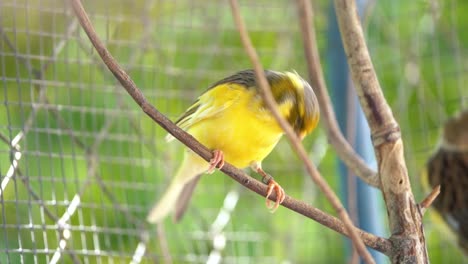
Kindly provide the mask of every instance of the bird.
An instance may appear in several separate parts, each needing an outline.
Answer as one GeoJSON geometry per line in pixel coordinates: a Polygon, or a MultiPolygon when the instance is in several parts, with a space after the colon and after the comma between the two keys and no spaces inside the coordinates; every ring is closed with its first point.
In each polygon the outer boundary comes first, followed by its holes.
{"type": "MultiPolygon", "coordinates": [[[[237,72],[211,85],[185,112],[175,123],[213,152],[213,158],[208,162],[203,159],[191,150],[186,150],[181,164],[162,197],[158,202],[149,212],[146,220],[150,223],[159,223],[172,212],[174,222],[179,222],[186,210],[193,192],[202,174],[207,173],[212,173],[216,168],[221,169],[225,162],[242,169],[249,167],[262,176],[263,182],[268,185],[266,200],[267,207],[274,211],[285,200],[285,193],[282,187],[267,173],[262,168],[262,161],[275,147],[284,133],[261,96],[254,69],[250,69],[237,72]],[[276,191],[276,201],[274,205],[270,206],[269,196],[276,191]]],[[[302,139],[316,128],[320,114],[317,98],[311,86],[295,72],[281,72],[270,70],[263,70],[281,115],[291,125],[298,137],[302,139]]],[[[171,141],[175,138],[168,134],[166,140],[171,141]]]]}
{"type": "Polygon", "coordinates": [[[427,176],[423,176],[427,180],[429,185],[434,188],[440,184],[440,193],[436,198],[432,204],[437,212],[450,228],[457,237],[459,246],[465,254],[468,254],[468,108],[460,112],[446,121],[443,127],[438,146],[426,163],[426,170],[427,176]]]}

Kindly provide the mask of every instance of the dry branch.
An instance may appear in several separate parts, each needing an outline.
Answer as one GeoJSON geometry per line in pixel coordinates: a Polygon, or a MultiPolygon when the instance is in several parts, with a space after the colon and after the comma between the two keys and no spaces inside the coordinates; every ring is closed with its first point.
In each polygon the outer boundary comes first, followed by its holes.
{"type": "Polygon", "coordinates": [[[376,155],[381,189],[383,193],[389,218],[389,222],[392,235],[390,239],[394,248],[390,257],[393,263],[428,263],[428,259],[422,222],[422,215],[414,199],[404,158],[403,145],[399,127],[393,116],[392,112],[384,97],[371,61],[360,22],[357,13],[355,0],[334,0],[340,30],[351,73],[359,99],[371,129],[372,139],[376,155]]]}
{"type": "Polygon", "coordinates": [[[421,211],[421,212],[423,215],[428,208],[429,208],[440,193],[441,189],[441,187],[442,186],[438,185],[436,186],[435,186],[425,199],[419,204],[421,211]]]}
{"type": "MultiPolygon", "coordinates": [[[[75,13],[82,27],[88,36],[91,42],[108,68],[129,94],[145,113],[164,129],[204,159],[208,161],[212,158],[212,152],[202,145],[193,137],[178,127],[149,103],[130,77],[119,65],[102,43],[96,33],[82,5],[80,0],[70,0],[75,13]]],[[[323,212],[301,201],[286,196],[282,205],[300,214],[312,219],[333,230],[344,235],[349,236],[344,224],[338,219],[323,212]]],[[[265,197],[267,190],[267,186],[249,176],[242,171],[227,163],[226,162],[221,171],[251,190],[265,197]]],[[[355,228],[355,230],[366,245],[385,254],[391,253],[391,245],[388,240],[355,228]]],[[[270,199],[275,200],[277,196],[273,194],[270,199]]]]}
{"type": "Polygon", "coordinates": [[[320,106],[322,118],[321,119],[327,133],[328,140],[332,144],[338,155],[352,172],[369,185],[380,188],[380,184],[377,173],[366,164],[353,149],[340,131],[325,82],[320,60],[316,39],[312,9],[310,1],[297,0],[298,10],[298,14],[300,21],[301,33],[303,40],[305,57],[308,68],[308,72],[312,87],[316,93],[320,106]]]}

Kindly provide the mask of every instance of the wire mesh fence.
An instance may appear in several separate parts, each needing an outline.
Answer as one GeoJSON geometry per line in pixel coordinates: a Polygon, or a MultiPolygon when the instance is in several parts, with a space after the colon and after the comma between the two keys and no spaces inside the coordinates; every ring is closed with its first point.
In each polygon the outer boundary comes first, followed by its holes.
{"type": "MultiPolygon", "coordinates": [[[[164,190],[178,165],[183,149],[182,144],[164,142],[166,133],[143,114],[104,66],[83,32],[67,1],[50,0],[32,1],[0,1],[0,59],[2,98],[0,114],[0,263],[240,263],[333,263],[345,261],[345,248],[341,236],[283,208],[273,215],[264,207],[264,199],[245,190],[221,173],[205,176],[197,189],[191,206],[183,221],[176,225],[169,221],[163,226],[151,226],[144,222],[147,211],[164,190]]],[[[83,1],[96,29],[110,51],[132,77],[148,99],[162,112],[174,120],[210,84],[235,71],[251,67],[242,47],[227,2],[182,0],[107,1],[83,1]]],[[[374,62],[386,95],[402,128],[410,173],[419,198],[423,198],[419,180],[419,172],[436,143],[440,125],[446,118],[467,105],[468,91],[464,86],[467,76],[466,45],[468,36],[463,30],[462,11],[468,8],[462,1],[411,3],[406,1],[376,2],[368,11],[366,32],[374,62]]],[[[286,70],[294,69],[305,77],[305,65],[295,6],[292,1],[241,1],[241,10],[263,64],[271,69],[286,70]]],[[[277,177],[287,193],[328,211],[332,210],[302,171],[302,167],[285,142],[281,142],[264,163],[264,168],[277,177]]],[[[331,184],[337,188],[334,151],[327,145],[324,131],[318,131],[304,142],[315,163],[331,184]]],[[[434,223],[427,219],[430,255],[435,259],[464,260],[453,244],[446,242],[434,223]]],[[[317,1],[314,5],[321,51],[326,50],[326,17],[329,2],[317,1]]]]}

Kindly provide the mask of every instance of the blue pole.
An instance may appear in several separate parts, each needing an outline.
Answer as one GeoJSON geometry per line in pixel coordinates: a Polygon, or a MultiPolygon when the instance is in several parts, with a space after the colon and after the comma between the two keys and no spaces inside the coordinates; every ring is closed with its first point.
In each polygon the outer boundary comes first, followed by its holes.
{"type": "MultiPolygon", "coordinates": [[[[328,47],[327,53],[328,67],[328,78],[330,86],[334,108],[340,128],[346,138],[350,139],[356,151],[366,162],[371,167],[376,168],[376,163],[372,144],[370,138],[370,132],[367,121],[359,104],[357,96],[352,91],[353,87],[350,78],[345,53],[343,47],[334,9],[333,4],[331,4],[329,10],[328,47]],[[348,116],[353,118],[348,120],[348,116]]],[[[351,208],[348,202],[349,192],[349,186],[353,186],[355,194],[357,215],[358,220],[356,224],[361,228],[369,232],[382,236],[385,232],[383,215],[382,198],[380,192],[376,189],[367,185],[355,176],[348,178],[348,170],[344,163],[338,160],[338,167],[340,178],[340,193],[346,207],[351,208]]],[[[374,250],[370,250],[372,255],[377,263],[385,263],[387,259],[384,255],[374,250]]],[[[358,1],[357,2],[360,15],[367,4],[367,0],[358,1]]],[[[347,239],[347,255],[350,256],[351,250],[351,245],[347,239]]]]}

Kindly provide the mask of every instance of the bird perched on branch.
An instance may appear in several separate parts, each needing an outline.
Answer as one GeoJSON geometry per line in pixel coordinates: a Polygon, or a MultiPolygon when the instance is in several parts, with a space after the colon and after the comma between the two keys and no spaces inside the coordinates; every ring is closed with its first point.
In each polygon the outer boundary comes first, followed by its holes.
{"type": "Polygon", "coordinates": [[[468,253],[468,110],[465,110],[447,121],[444,125],[439,145],[435,152],[428,161],[426,165],[428,183],[433,187],[440,185],[440,195],[434,200],[433,205],[448,225],[454,232],[457,236],[459,245],[467,255],[468,253]]]}
{"type": "MultiPolygon", "coordinates": [[[[270,208],[274,211],[285,198],[284,190],[270,175],[263,171],[261,164],[262,160],[271,152],[284,133],[263,100],[258,87],[254,70],[244,70],[217,82],[201,95],[195,103],[176,121],[177,125],[193,136],[201,143],[213,151],[213,157],[209,163],[190,150],[185,151],[184,158],[175,176],[163,196],[148,214],[147,221],[151,223],[157,223],[163,220],[170,212],[174,212],[174,220],[178,221],[183,216],[193,191],[201,175],[206,172],[211,173],[217,168],[221,168],[226,161],[239,168],[245,168],[249,166],[263,177],[263,181],[268,185],[267,202],[267,208],[270,204],[268,198],[274,190],[276,194],[276,203],[270,208]]],[[[278,105],[279,111],[292,127],[298,136],[302,139],[316,127],[319,119],[319,106],[315,95],[310,85],[296,73],[266,70],[265,74],[274,97],[278,105]]],[[[173,140],[172,136],[168,134],[167,141],[173,140]]]]}

